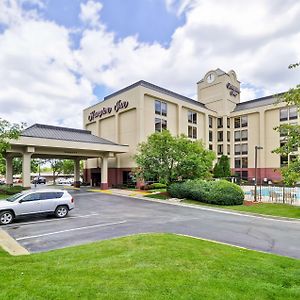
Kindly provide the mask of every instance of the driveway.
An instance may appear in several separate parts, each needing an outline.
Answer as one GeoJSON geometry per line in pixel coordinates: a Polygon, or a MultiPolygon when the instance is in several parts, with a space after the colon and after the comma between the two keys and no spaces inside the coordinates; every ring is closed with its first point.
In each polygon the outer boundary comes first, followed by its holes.
{"type": "Polygon", "coordinates": [[[70,212],[69,216],[64,219],[56,219],[50,216],[46,217],[23,218],[12,224],[1,227],[20,243],[24,247],[31,252],[39,252],[76,245],[138,233],[163,232],[189,235],[244,247],[251,249],[264,251],[297,258],[300,258],[300,222],[241,215],[233,213],[178,206],[127,197],[98,193],[79,191],[72,191],[75,201],[76,209],[70,212]]]}

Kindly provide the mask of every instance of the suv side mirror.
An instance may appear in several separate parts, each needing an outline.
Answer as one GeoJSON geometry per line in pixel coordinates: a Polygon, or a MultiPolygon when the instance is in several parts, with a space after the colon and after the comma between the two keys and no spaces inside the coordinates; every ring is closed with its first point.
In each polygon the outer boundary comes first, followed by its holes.
{"type": "Polygon", "coordinates": [[[22,200],[23,199],[19,200],[19,203],[25,202],[22,200]]]}

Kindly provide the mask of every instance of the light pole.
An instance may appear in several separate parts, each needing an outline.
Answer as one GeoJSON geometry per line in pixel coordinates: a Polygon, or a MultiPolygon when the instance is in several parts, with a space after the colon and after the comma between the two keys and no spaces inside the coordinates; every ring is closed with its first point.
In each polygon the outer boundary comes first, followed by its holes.
{"type": "Polygon", "coordinates": [[[255,203],[257,200],[257,154],[258,150],[260,150],[264,148],[260,146],[255,146],[255,183],[254,198],[255,203]]]}

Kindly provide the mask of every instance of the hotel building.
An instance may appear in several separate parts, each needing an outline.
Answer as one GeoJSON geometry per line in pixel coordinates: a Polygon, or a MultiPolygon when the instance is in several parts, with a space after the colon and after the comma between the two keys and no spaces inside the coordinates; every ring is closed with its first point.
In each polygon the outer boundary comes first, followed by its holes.
{"type": "MultiPolygon", "coordinates": [[[[263,147],[258,152],[258,180],[280,180],[281,176],[278,169],[294,157],[296,153],[291,154],[288,158],[272,153],[272,150],[280,146],[285,138],[273,129],[283,123],[297,124],[299,119],[297,107],[288,107],[283,103],[278,103],[275,95],[260,98],[245,102],[240,102],[240,83],[234,71],[225,72],[219,69],[208,72],[197,84],[197,100],[192,99],[142,80],[105,97],[100,103],[84,109],[83,114],[84,129],[91,131],[95,135],[118,144],[129,144],[129,153],[111,155],[108,160],[108,185],[127,183],[130,171],[136,166],[133,157],[140,142],[146,141],[148,136],[156,131],[167,129],[174,135],[184,134],[194,140],[198,139],[202,140],[207,148],[213,150],[219,158],[222,154],[229,155],[232,173],[237,173],[244,179],[252,180],[255,172],[255,146],[263,147]]],[[[86,180],[98,185],[101,179],[101,159],[93,158],[86,162],[85,174],[86,180]]]]}

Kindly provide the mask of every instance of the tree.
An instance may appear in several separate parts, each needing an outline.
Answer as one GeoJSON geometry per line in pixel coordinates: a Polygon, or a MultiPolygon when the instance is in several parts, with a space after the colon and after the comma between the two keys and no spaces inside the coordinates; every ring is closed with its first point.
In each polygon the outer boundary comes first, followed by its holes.
{"type": "Polygon", "coordinates": [[[12,139],[18,139],[19,136],[25,125],[24,123],[21,123],[21,125],[15,123],[13,124],[1,118],[0,119],[0,171],[3,175],[5,172],[5,161],[4,157],[5,153],[10,147],[9,140],[12,139]]]}
{"type": "Polygon", "coordinates": [[[214,152],[205,149],[202,142],[198,141],[193,142],[183,135],[176,137],[172,136],[169,131],[165,130],[159,133],[154,133],[148,137],[147,141],[139,144],[137,153],[134,157],[138,166],[134,172],[136,176],[145,180],[157,180],[160,182],[168,184],[174,181],[180,180],[200,178],[209,178],[211,175],[212,163],[215,157],[214,152]]]}
{"type": "Polygon", "coordinates": [[[230,161],[227,155],[222,155],[216,164],[213,170],[213,174],[215,178],[227,178],[231,176],[230,165],[230,161]]]}
{"type": "Polygon", "coordinates": [[[73,174],[74,172],[74,162],[75,161],[66,159],[64,160],[63,161],[62,170],[64,174],[73,174]]]}
{"type": "Polygon", "coordinates": [[[62,172],[63,166],[63,161],[58,159],[50,159],[49,161],[51,166],[53,177],[53,182],[55,185],[56,181],[56,178],[59,173],[62,172]]]}
{"type": "MultiPolygon", "coordinates": [[[[274,129],[281,133],[279,134],[284,137],[282,145],[271,152],[279,154],[287,158],[291,152],[297,151],[300,146],[300,125],[288,124],[282,124],[274,129]]],[[[281,172],[284,182],[289,185],[294,185],[298,181],[300,181],[300,172],[299,174],[300,166],[300,161],[298,156],[294,161],[290,163],[286,166],[281,168],[281,172]]],[[[300,109],[300,84],[278,97],[280,102],[285,102],[287,106],[296,106],[299,113],[300,109]]],[[[300,62],[295,64],[291,64],[288,68],[295,68],[300,65],[300,62]]]]}

